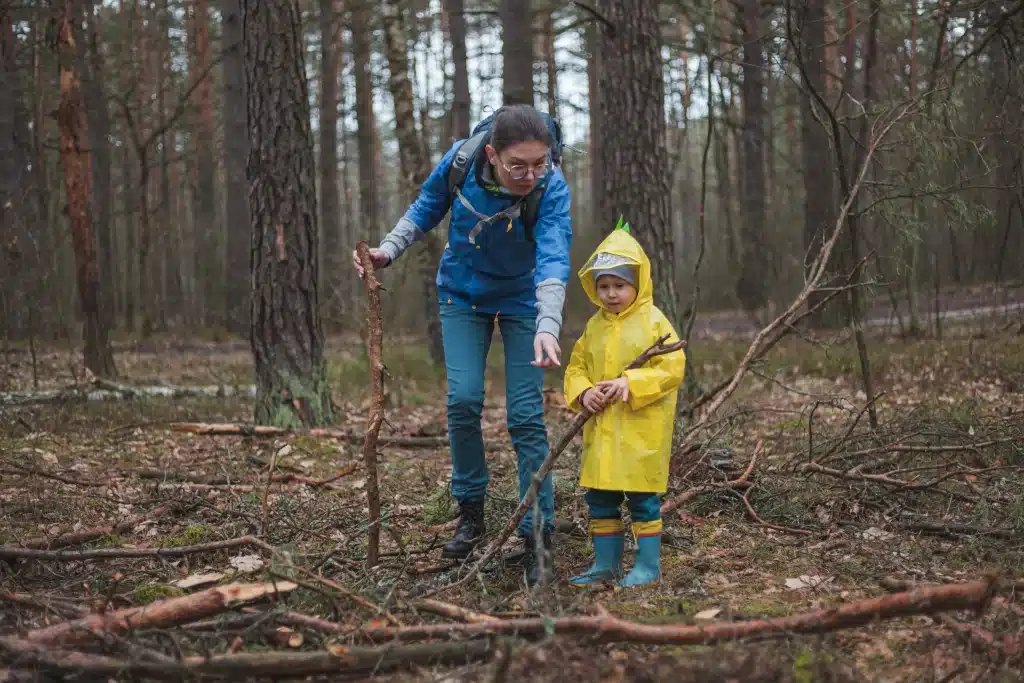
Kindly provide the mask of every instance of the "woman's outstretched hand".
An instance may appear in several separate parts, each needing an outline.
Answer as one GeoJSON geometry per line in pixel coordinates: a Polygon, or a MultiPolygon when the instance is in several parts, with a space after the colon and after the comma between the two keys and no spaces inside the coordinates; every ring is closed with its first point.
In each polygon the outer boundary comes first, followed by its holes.
{"type": "Polygon", "coordinates": [[[531,364],[536,367],[549,368],[556,366],[560,366],[560,349],[557,338],[549,333],[543,332],[536,335],[534,339],[534,347],[535,357],[531,364]]]}
{"type": "MultiPolygon", "coordinates": [[[[384,268],[390,264],[390,257],[382,249],[376,248],[370,248],[369,251],[374,268],[384,268]]],[[[364,277],[364,269],[361,263],[357,250],[352,251],[353,264],[360,278],[364,277]]]]}

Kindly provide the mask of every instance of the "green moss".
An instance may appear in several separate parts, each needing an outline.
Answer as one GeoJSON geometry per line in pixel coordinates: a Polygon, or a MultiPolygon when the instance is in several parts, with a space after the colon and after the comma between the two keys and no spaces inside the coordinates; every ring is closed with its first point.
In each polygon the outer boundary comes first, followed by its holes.
{"type": "Polygon", "coordinates": [[[118,548],[122,546],[125,540],[118,534],[107,534],[96,540],[95,545],[96,548],[118,548]]]}
{"type": "Polygon", "coordinates": [[[809,649],[802,649],[797,655],[793,663],[793,679],[794,683],[813,683],[814,680],[815,660],[814,656],[809,649]]]}
{"type": "Polygon", "coordinates": [[[163,547],[180,547],[194,545],[200,543],[210,535],[210,529],[206,525],[200,524],[190,524],[182,533],[168,538],[163,547]]]}
{"type": "Polygon", "coordinates": [[[181,596],[185,594],[182,589],[167,585],[159,584],[145,584],[136,587],[133,595],[135,603],[139,605],[148,604],[161,599],[181,596]]]}
{"type": "Polygon", "coordinates": [[[309,378],[297,377],[284,370],[279,371],[276,378],[278,385],[271,387],[269,392],[257,395],[254,413],[255,423],[263,425],[269,425],[291,429],[298,429],[306,426],[296,408],[296,404],[304,406],[309,412],[308,418],[311,425],[318,426],[330,424],[333,419],[326,363],[321,363],[309,378]]]}

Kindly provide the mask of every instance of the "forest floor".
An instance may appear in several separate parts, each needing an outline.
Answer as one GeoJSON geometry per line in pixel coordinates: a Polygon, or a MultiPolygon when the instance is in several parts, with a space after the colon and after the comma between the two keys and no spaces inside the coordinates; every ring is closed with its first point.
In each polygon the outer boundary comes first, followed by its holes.
{"type": "MultiPolygon", "coordinates": [[[[439,547],[450,535],[456,508],[448,494],[443,375],[430,368],[421,347],[386,337],[385,361],[390,373],[385,436],[422,437],[415,447],[383,446],[379,473],[384,516],[380,565],[368,571],[363,565],[366,549],[365,475],[358,438],[211,436],[175,431],[173,422],[249,423],[252,400],[243,397],[62,402],[0,410],[0,541],[8,548],[49,546],[62,535],[97,530],[67,551],[175,549],[254,535],[273,548],[242,545],[168,557],[28,558],[0,562],[0,677],[30,666],[5,635],[23,634],[92,611],[111,611],[201,592],[216,584],[295,580],[299,588],[196,624],[148,624],[110,638],[74,632],[83,646],[122,661],[155,662],[196,654],[330,651],[358,663],[356,647],[390,622],[450,624],[455,630],[438,641],[459,641],[460,620],[429,613],[417,597],[458,577],[458,567],[441,561],[439,547]],[[286,620],[286,611],[321,617],[335,626],[286,620]],[[286,480],[267,484],[271,466],[286,480]]],[[[698,486],[735,478],[747,468],[758,441],[764,446],[750,474],[747,500],[762,522],[753,519],[740,491],[723,486],[700,491],[665,519],[662,581],[638,589],[573,589],[565,581],[591,564],[583,491],[577,489],[579,438],[556,466],[556,582],[529,591],[512,563],[490,565],[477,581],[434,598],[497,618],[605,614],[648,624],[703,624],[768,619],[845,605],[907,586],[969,582],[996,571],[1006,580],[1024,576],[1024,339],[1018,315],[1016,324],[978,319],[945,326],[943,339],[902,340],[873,329],[869,336],[880,426],[870,429],[853,345],[846,334],[814,339],[790,336],[768,355],[720,412],[703,445],[707,449],[731,449],[731,461],[691,454],[673,458],[670,498],[698,486]]],[[[387,671],[393,659],[374,650],[379,680],[694,681],[1020,681],[1024,634],[1024,606],[1004,590],[983,611],[897,617],[827,634],[783,634],[714,646],[600,643],[574,636],[519,638],[503,656],[453,665],[424,664],[387,671]]],[[[244,347],[207,354],[176,352],[165,346],[163,352],[119,351],[120,381],[135,384],[249,384],[252,360],[244,347]]],[[[516,463],[504,423],[500,344],[496,341],[489,364],[488,396],[483,417],[491,481],[487,515],[489,531],[498,531],[517,505],[516,463]]],[[[338,426],[357,436],[366,428],[369,371],[358,339],[331,339],[327,352],[338,426]]],[[[689,365],[707,387],[731,372],[747,347],[745,340],[724,335],[689,350],[689,365]]],[[[71,352],[41,349],[35,371],[41,388],[63,386],[86,375],[71,352]]],[[[31,390],[34,382],[27,353],[6,359],[5,390],[31,390]]],[[[553,374],[547,416],[553,438],[570,421],[553,374]]]]}

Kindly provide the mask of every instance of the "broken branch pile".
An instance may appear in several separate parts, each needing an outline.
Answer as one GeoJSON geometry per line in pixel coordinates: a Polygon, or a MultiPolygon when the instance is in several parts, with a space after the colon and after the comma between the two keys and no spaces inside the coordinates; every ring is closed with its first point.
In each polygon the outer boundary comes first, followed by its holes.
{"type": "MultiPolygon", "coordinates": [[[[735,622],[713,622],[701,625],[635,623],[601,611],[598,615],[502,619],[438,601],[422,601],[409,608],[436,612],[461,622],[366,628],[350,633],[334,622],[294,612],[270,610],[261,621],[266,630],[285,623],[298,628],[387,644],[381,647],[329,644],[325,650],[240,653],[234,643],[227,653],[199,656],[159,652],[134,644],[132,659],[120,659],[91,652],[104,644],[127,644],[123,637],[176,628],[259,601],[278,598],[299,588],[292,582],[237,584],[214,587],[191,595],[159,601],[148,606],[91,614],[25,632],[0,636],[0,657],[10,668],[10,675],[26,667],[57,671],[76,670],[102,675],[131,672],[168,678],[194,673],[221,677],[303,675],[319,673],[377,671],[420,665],[462,664],[490,657],[497,649],[494,636],[525,637],[585,638],[603,642],[685,645],[706,645],[772,634],[824,633],[910,615],[933,614],[959,610],[984,610],[999,586],[993,577],[968,583],[922,587],[785,617],[735,622]],[[408,642],[442,638],[441,642],[395,645],[396,641],[408,642]]],[[[248,630],[259,629],[260,621],[254,621],[248,630]]]]}

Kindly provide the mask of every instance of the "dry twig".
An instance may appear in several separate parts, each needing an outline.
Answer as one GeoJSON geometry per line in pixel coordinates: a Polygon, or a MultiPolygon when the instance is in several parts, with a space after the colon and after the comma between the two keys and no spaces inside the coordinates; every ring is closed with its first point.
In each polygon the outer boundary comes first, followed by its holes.
{"type": "Polygon", "coordinates": [[[365,434],[363,452],[366,471],[366,491],[369,523],[366,562],[367,567],[374,567],[378,561],[380,538],[380,504],[377,465],[377,442],[379,432],[384,420],[383,397],[382,325],[381,321],[380,284],[376,278],[368,246],[365,241],[359,241],[357,249],[364,271],[363,277],[367,294],[367,323],[369,332],[367,342],[371,384],[371,407],[370,422],[365,434]]]}

